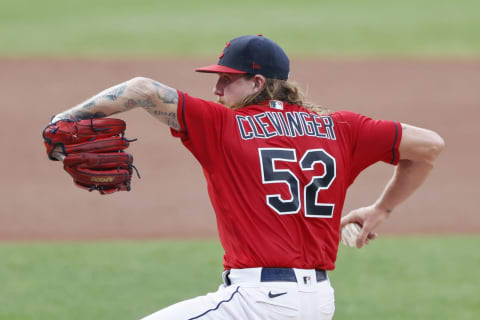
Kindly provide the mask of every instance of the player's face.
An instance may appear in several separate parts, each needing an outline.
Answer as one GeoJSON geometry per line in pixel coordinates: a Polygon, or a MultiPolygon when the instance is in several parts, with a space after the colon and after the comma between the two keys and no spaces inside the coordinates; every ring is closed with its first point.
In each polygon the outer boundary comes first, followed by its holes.
{"type": "Polygon", "coordinates": [[[243,100],[246,97],[258,91],[255,85],[255,78],[247,79],[241,74],[218,73],[219,78],[214,88],[214,94],[218,96],[218,102],[226,106],[227,107],[231,107],[243,100]]]}

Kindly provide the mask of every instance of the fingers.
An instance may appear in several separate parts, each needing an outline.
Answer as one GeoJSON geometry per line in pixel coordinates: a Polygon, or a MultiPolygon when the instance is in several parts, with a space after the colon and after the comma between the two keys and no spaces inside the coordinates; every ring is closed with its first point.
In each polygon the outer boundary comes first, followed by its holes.
{"type": "Polygon", "coordinates": [[[375,239],[379,236],[377,235],[379,234],[375,233],[370,232],[368,235],[366,241],[365,239],[365,243],[367,246],[370,242],[370,241],[375,239]]]}
{"type": "Polygon", "coordinates": [[[379,234],[375,233],[370,232],[367,237],[367,240],[373,240],[377,238],[379,236],[377,235],[379,234]]]}
{"type": "Polygon", "coordinates": [[[359,235],[357,239],[356,244],[357,248],[362,248],[364,245],[366,243],[369,232],[366,230],[365,226],[363,226],[359,235]]]}
{"type": "Polygon", "coordinates": [[[344,228],[342,227],[344,227],[351,222],[352,221],[350,221],[347,219],[342,218],[341,221],[340,226],[340,230],[344,228]]]}
{"type": "Polygon", "coordinates": [[[340,229],[344,227],[346,225],[350,223],[356,223],[360,225],[361,227],[363,224],[363,220],[357,215],[356,211],[353,211],[341,218],[340,229]]]}
{"type": "Polygon", "coordinates": [[[373,240],[376,239],[378,236],[378,234],[373,232],[367,232],[365,227],[362,227],[362,229],[357,239],[357,240],[356,244],[357,248],[361,248],[365,245],[368,245],[372,239],[373,240]]]}
{"type": "Polygon", "coordinates": [[[364,207],[354,210],[350,212],[341,219],[341,226],[342,228],[349,223],[356,223],[362,227],[362,228],[357,238],[356,244],[357,248],[361,248],[372,240],[376,239],[378,235],[372,231],[385,219],[384,211],[380,210],[373,205],[372,206],[364,207]]]}

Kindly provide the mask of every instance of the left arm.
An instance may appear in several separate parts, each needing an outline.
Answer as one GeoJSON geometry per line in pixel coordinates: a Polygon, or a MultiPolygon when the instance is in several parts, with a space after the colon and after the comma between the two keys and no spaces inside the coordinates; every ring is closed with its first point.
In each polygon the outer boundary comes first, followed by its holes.
{"type": "Polygon", "coordinates": [[[100,118],[127,111],[138,107],[142,107],[153,116],[163,123],[176,130],[180,131],[177,115],[178,95],[176,90],[151,79],[141,77],[137,77],[107,89],[71,108],[54,116],[52,123],[62,119],[81,120],[81,119],[100,118]]]}

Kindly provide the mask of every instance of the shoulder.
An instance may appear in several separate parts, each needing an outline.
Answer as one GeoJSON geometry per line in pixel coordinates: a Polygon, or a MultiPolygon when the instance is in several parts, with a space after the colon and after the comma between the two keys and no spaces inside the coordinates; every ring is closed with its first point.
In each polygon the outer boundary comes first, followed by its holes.
{"type": "Polygon", "coordinates": [[[361,114],[355,112],[344,110],[340,110],[342,111],[337,111],[330,114],[330,115],[334,120],[347,122],[356,121],[357,121],[363,118],[367,118],[367,117],[361,114]]]}
{"type": "Polygon", "coordinates": [[[232,113],[234,111],[216,102],[192,96],[185,92],[179,91],[179,107],[183,107],[188,110],[189,109],[195,109],[199,112],[206,113],[211,112],[232,113]]]}

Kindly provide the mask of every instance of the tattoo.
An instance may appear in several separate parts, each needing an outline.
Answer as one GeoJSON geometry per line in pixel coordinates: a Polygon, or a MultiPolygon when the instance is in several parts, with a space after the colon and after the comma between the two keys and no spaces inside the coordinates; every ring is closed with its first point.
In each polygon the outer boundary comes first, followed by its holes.
{"type": "Polygon", "coordinates": [[[403,131],[407,130],[407,126],[406,126],[402,124],[401,127],[402,127],[402,131],[403,131]]]}
{"type": "Polygon", "coordinates": [[[125,109],[128,110],[129,110],[138,106],[143,107],[147,109],[151,109],[156,107],[156,105],[152,100],[151,98],[147,98],[145,99],[128,99],[128,100],[124,105],[125,109]]]}
{"type": "Polygon", "coordinates": [[[96,104],[94,100],[91,101],[87,103],[82,106],[83,109],[87,109],[87,110],[94,106],[96,104]]]}
{"type": "Polygon", "coordinates": [[[101,112],[96,112],[94,113],[82,110],[78,110],[78,111],[73,112],[72,116],[73,116],[75,120],[89,119],[92,118],[103,118],[107,115],[105,113],[101,112]]]}
{"type": "Polygon", "coordinates": [[[132,108],[136,107],[136,105],[135,101],[133,99],[129,99],[124,105],[125,109],[127,110],[134,109],[132,108]]]}
{"type": "Polygon", "coordinates": [[[170,118],[176,118],[176,112],[167,112],[155,110],[153,110],[152,113],[157,116],[160,116],[170,118]]]}
{"type": "Polygon", "coordinates": [[[170,127],[178,131],[182,130],[181,129],[180,125],[179,125],[176,112],[166,112],[157,110],[147,109],[151,114],[159,118],[170,127]]]}
{"type": "MultiPolygon", "coordinates": [[[[110,115],[121,112],[123,110],[109,109],[104,109],[103,105],[105,102],[101,100],[117,101],[119,97],[123,95],[127,87],[127,84],[121,84],[106,90],[98,94],[92,98],[88,100],[82,105],[77,106],[67,111],[56,117],[57,118],[68,118],[74,120],[78,120],[96,118],[103,118],[107,116],[107,113],[103,112],[106,111],[110,115]],[[104,111],[95,111],[100,109],[104,111]]],[[[154,105],[151,100],[147,101],[143,101],[139,100],[130,102],[130,99],[125,105],[128,110],[127,103],[132,108],[137,105],[142,105],[140,106],[149,105],[154,105]]]]}
{"type": "Polygon", "coordinates": [[[157,96],[163,103],[170,104],[177,104],[178,102],[178,94],[176,90],[166,86],[156,81],[152,81],[152,83],[157,89],[157,93],[156,91],[157,96]]]}
{"type": "Polygon", "coordinates": [[[100,96],[100,98],[105,98],[112,101],[116,101],[124,92],[127,86],[126,84],[123,84],[113,88],[109,91],[100,96]]]}
{"type": "Polygon", "coordinates": [[[172,128],[178,131],[182,130],[181,129],[177,120],[173,120],[169,119],[167,121],[167,125],[172,128]]]}

